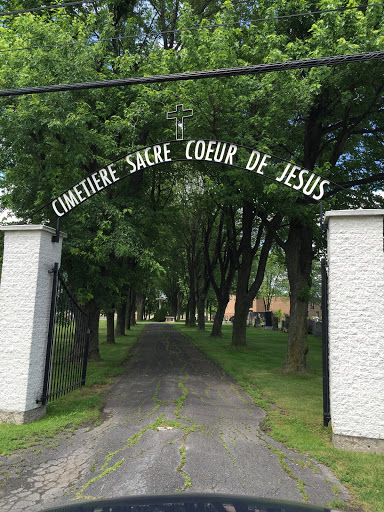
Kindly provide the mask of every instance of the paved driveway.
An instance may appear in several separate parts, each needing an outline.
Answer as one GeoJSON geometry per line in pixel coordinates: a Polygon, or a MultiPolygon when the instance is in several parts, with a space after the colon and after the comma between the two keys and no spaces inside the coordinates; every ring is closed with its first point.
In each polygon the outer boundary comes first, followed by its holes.
{"type": "Polygon", "coordinates": [[[327,468],[286,449],[282,444],[273,441],[259,427],[265,411],[254,406],[250,398],[235,382],[172,327],[166,324],[150,324],[144,329],[128,363],[126,373],[118,380],[109,393],[102,424],[92,429],[80,429],[75,434],[56,440],[57,446],[40,446],[37,451],[0,458],[0,474],[6,475],[0,490],[0,510],[35,512],[44,508],[72,503],[79,499],[118,497],[129,495],[184,492],[227,493],[297,501],[323,505],[335,499],[348,499],[347,493],[327,468]]]}

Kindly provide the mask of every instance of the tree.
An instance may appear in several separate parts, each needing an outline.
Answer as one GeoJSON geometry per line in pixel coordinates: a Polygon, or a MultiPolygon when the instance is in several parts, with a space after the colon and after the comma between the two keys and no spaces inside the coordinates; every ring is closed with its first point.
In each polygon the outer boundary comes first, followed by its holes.
{"type": "Polygon", "coordinates": [[[231,238],[229,234],[230,226],[229,228],[227,221],[230,220],[223,209],[220,214],[218,224],[216,230],[216,234],[214,250],[210,252],[207,246],[205,256],[212,286],[216,296],[217,303],[217,307],[211,333],[212,337],[218,337],[222,336],[222,325],[226,308],[230,297],[230,292],[233,282],[236,270],[236,264],[231,245],[231,238]]]}
{"type": "MultiPolygon", "coordinates": [[[[198,115],[189,122],[188,136],[229,140],[278,155],[310,171],[316,170],[341,185],[329,187],[323,199],[328,209],[383,204],[373,191],[384,184],[383,161],[383,62],[372,62],[195,82],[191,81],[132,88],[64,93],[0,100],[2,147],[0,163],[4,172],[0,186],[5,189],[1,207],[9,207],[24,217],[86,175],[138,146],[173,135],[173,128],[164,128],[164,109],[186,98],[199,107],[198,115]]],[[[275,16],[318,10],[317,2],[264,1],[248,5],[193,1],[191,6],[155,0],[151,3],[136,1],[107,2],[77,6],[65,11],[47,11],[1,20],[0,78],[4,88],[47,83],[105,80],[111,78],[271,62],[381,49],[384,35],[383,9],[380,5],[279,19],[275,16]],[[163,31],[162,45],[149,35],[152,27],[163,31]],[[191,31],[186,28],[207,26],[209,17],[216,27],[191,31]],[[237,22],[257,18],[269,18],[262,22],[237,22]],[[38,48],[13,51],[18,46],[38,48]]],[[[68,267],[79,296],[97,313],[99,298],[107,293],[114,299],[132,286],[132,276],[124,263],[128,258],[157,272],[162,265],[151,234],[143,225],[154,225],[152,213],[165,219],[172,201],[174,178],[183,166],[165,167],[138,173],[103,196],[92,199],[92,207],[82,205],[64,226],[70,235],[63,261],[68,267]],[[107,216],[110,227],[103,224],[103,215],[107,216]],[[111,249],[107,237],[117,242],[111,249]],[[106,281],[100,287],[100,275],[106,281]]],[[[244,172],[217,166],[203,171],[217,186],[217,193],[209,192],[219,206],[227,208],[234,202],[235,218],[250,210],[258,212],[252,219],[251,235],[245,236],[237,280],[247,296],[241,310],[257,287],[247,280],[249,256],[260,257],[271,232],[284,251],[291,290],[291,324],[285,370],[307,371],[305,319],[311,281],[311,262],[322,242],[317,228],[318,208],[308,196],[298,196],[295,190],[245,176],[244,172]],[[261,226],[259,252],[252,250],[261,226]],[[280,228],[272,221],[283,216],[280,228]]],[[[231,278],[224,234],[219,236],[215,228],[212,232],[221,244],[222,286],[231,278]]],[[[54,222],[49,213],[41,212],[35,221],[54,222]]],[[[214,261],[214,244],[200,261],[214,261]]],[[[330,0],[328,9],[339,8],[340,0],[330,0]]],[[[8,1],[9,9],[20,4],[8,1]]],[[[199,265],[194,261],[192,266],[195,273],[199,265]]],[[[228,233],[225,219],[222,233],[228,233]]]]}
{"type": "MultiPolygon", "coordinates": [[[[334,208],[376,204],[365,200],[377,186],[381,186],[383,178],[379,163],[383,153],[378,144],[383,128],[380,118],[383,106],[383,64],[379,62],[354,64],[330,68],[314,69],[297,73],[300,91],[292,84],[291,100],[296,96],[289,129],[290,137],[277,137],[273,146],[284,149],[287,158],[295,158],[303,168],[311,170],[316,168],[330,176],[347,190],[357,185],[361,186],[360,191],[353,194],[343,192],[337,187],[332,187],[326,196],[333,199],[327,203],[334,208]],[[375,146],[379,159],[373,162],[371,150],[375,146]],[[354,168],[353,157],[359,153],[358,164],[354,168]]],[[[379,46],[382,35],[382,8],[371,7],[329,14],[324,12],[318,19],[309,18],[306,22],[299,23],[292,18],[279,27],[279,36],[274,39],[274,47],[271,51],[271,57],[275,58],[278,51],[282,61],[310,55],[315,56],[373,50],[379,46]]],[[[306,315],[311,282],[311,265],[314,255],[314,241],[317,237],[316,232],[317,213],[309,199],[296,198],[289,216],[289,230],[281,244],[285,251],[290,288],[291,314],[287,355],[284,367],[286,371],[307,371],[306,315]]],[[[282,1],[275,4],[278,13],[289,14],[296,5],[282,1]]],[[[275,87],[279,87],[287,77],[280,74],[274,78],[275,87]]],[[[332,2],[332,7],[338,7],[338,2],[332,2]]],[[[309,1],[308,6],[315,6],[309,1]]]]}
{"type": "Polygon", "coordinates": [[[256,297],[263,299],[264,307],[265,311],[270,311],[272,299],[276,297],[285,296],[289,296],[289,286],[287,280],[286,270],[283,258],[282,251],[278,251],[274,246],[270,255],[267,263],[263,282],[256,297]]]}

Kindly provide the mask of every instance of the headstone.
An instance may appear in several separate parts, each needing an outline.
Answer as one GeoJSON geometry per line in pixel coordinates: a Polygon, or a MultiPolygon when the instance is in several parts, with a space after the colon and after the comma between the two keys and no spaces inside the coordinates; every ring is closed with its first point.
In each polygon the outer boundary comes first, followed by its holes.
{"type": "Polygon", "coordinates": [[[277,331],[278,329],[278,317],[277,317],[273,315],[272,320],[272,327],[274,331],[277,331]]]}
{"type": "Polygon", "coordinates": [[[272,324],[272,312],[270,311],[266,311],[265,313],[266,323],[264,327],[264,329],[268,330],[272,330],[273,325],[272,324]]]}
{"type": "Polygon", "coordinates": [[[313,332],[314,336],[318,337],[322,337],[322,322],[318,321],[319,322],[315,322],[314,332],[313,330],[313,332]]]}
{"type": "Polygon", "coordinates": [[[265,325],[266,321],[265,316],[265,312],[256,312],[255,314],[255,318],[257,318],[257,325],[254,326],[258,327],[262,327],[262,323],[263,324],[265,325]]]}

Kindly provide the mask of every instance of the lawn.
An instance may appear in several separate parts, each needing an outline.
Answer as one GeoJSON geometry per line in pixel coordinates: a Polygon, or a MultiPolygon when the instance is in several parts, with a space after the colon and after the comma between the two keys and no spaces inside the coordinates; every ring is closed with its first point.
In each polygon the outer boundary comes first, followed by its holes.
{"type": "Polygon", "coordinates": [[[223,337],[219,339],[211,338],[208,325],[207,332],[201,332],[178,323],[174,326],[235,378],[254,400],[256,404],[265,408],[268,412],[263,428],[275,439],[283,442],[289,447],[308,455],[330,467],[342,483],[348,487],[353,496],[356,505],[364,505],[372,512],[384,512],[384,455],[346,452],[333,448],[331,437],[331,427],[323,428],[322,395],[322,364],[321,339],[309,335],[309,348],[308,361],[311,373],[302,375],[281,373],[281,368],[285,358],[287,334],[279,331],[275,332],[252,328],[247,329],[247,347],[239,350],[229,350],[232,329],[230,325],[223,326],[223,337]]]}
{"type": "Polygon", "coordinates": [[[116,337],[116,345],[107,345],[102,342],[106,339],[106,321],[100,320],[100,354],[103,361],[97,362],[88,362],[86,381],[86,385],[52,402],[47,404],[47,413],[45,417],[27,425],[0,425],[0,455],[6,455],[17,449],[32,449],[44,439],[54,438],[58,433],[72,431],[82,425],[97,422],[102,408],[106,389],[112,384],[113,378],[120,374],[124,371],[124,362],[129,356],[129,351],[136,341],[138,335],[145,325],[140,323],[134,327],[124,336],[116,337]]]}

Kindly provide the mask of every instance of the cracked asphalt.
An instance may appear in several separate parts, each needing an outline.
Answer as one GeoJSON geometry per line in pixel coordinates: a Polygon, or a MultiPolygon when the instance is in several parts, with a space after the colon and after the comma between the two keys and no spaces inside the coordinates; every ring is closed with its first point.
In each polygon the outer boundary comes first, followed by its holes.
{"type": "Polygon", "coordinates": [[[272,440],[259,426],[266,413],[252,404],[252,400],[235,381],[170,325],[164,324],[149,324],[142,332],[127,365],[127,369],[108,393],[103,422],[98,427],[78,429],[75,433],[60,436],[52,443],[44,443],[34,451],[20,452],[8,457],[0,457],[0,511],[27,511],[34,512],[87,500],[133,495],[190,492],[237,494],[326,505],[336,499],[347,502],[349,495],[327,467],[287,449],[282,444],[272,440]]]}

